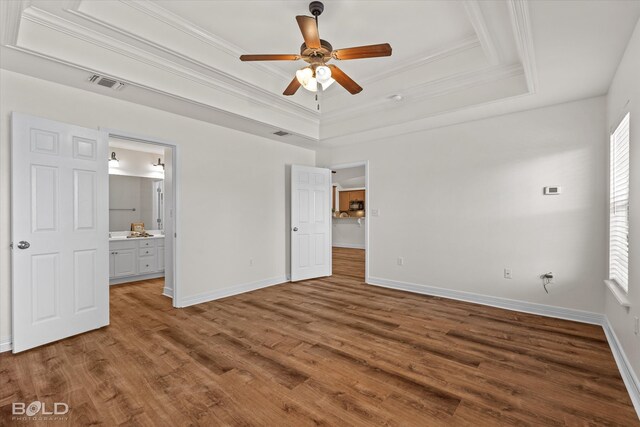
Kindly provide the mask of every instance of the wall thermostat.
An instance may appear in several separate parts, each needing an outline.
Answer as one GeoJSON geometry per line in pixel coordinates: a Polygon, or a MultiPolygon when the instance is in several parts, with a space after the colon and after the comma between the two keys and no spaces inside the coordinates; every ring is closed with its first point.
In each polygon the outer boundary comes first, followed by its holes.
{"type": "Polygon", "coordinates": [[[544,187],[544,195],[557,195],[561,194],[562,190],[563,189],[559,186],[547,186],[549,187],[544,187]]]}

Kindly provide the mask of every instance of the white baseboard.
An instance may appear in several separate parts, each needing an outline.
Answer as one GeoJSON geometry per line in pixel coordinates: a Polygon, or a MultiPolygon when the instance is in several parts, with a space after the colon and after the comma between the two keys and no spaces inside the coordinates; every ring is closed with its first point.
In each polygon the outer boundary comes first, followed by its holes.
{"type": "Polygon", "coordinates": [[[540,304],[484,295],[461,291],[411,283],[396,281],[374,277],[369,277],[367,283],[372,285],[411,292],[469,302],[510,310],[569,320],[598,325],[602,325],[604,317],[603,314],[540,304]]]}
{"type": "Polygon", "coordinates": [[[364,244],[344,243],[339,243],[333,242],[332,245],[334,247],[345,248],[364,249],[365,249],[365,245],[364,244]]]}
{"type": "Polygon", "coordinates": [[[605,315],[603,322],[603,328],[614,357],[623,380],[628,391],[631,399],[639,418],[640,418],[640,382],[635,374],[623,349],[607,317],[605,315]]]}
{"type": "Polygon", "coordinates": [[[10,351],[12,348],[12,343],[11,336],[8,336],[0,338],[0,353],[10,351]]]}
{"type": "Polygon", "coordinates": [[[289,281],[285,275],[250,283],[237,285],[223,289],[182,298],[178,305],[181,308],[215,300],[259,289],[284,283],[289,281]]]}
{"type": "Polygon", "coordinates": [[[173,290],[172,288],[164,287],[163,290],[163,295],[170,298],[173,298],[173,290]]]}

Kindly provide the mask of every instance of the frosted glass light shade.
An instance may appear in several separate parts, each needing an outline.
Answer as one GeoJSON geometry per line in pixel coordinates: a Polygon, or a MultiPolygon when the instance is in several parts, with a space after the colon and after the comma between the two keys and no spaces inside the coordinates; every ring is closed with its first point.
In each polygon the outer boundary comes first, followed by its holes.
{"type": "Polygon", "coordinates": [[[326,66],[322,65],[315,68],[315,76],[318,82],[322,84],[326,83],[330,78],[331,80],[331,69],[326,66]]]}

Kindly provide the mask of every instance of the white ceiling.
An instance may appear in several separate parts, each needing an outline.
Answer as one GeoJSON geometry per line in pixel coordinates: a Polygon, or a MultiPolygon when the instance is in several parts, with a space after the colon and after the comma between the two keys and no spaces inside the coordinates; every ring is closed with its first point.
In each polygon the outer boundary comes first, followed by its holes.
{"type": "Polygon", "coordinates": [[[365,188],[365,166],[359,166],[350,168],[338,169],[332,175],[332,184],[339,185],[341,189],[360,188],[365,188]]]}
{"type": "Polygon", "coordinates": [[[280,95],[302,63],[240,63],[238,56],[244,53],[297,53],[302,42],[294,15],[308,14],[308,1],[18,0],[0,3],[0,22],[3,27],[0,67],[204,120],[309,148],[355,143],[489,116],[605,94],[640,12],[640,1],[593,0],[585,1],[468,0],[464,1],[326,1],[319,25],[321,37],[331,42],[335,48],[389,42],[393,48],[392,57],[336,62],[340,67],[365,88],[361,94],[353,96],[335,83],[321,98],[321,112],[317,111],[313,94],[301,89],[292,98],[280,95]],[[114,91],[87,83],[86,79],[92,71],[126,82],[124,90],[114,91]],[[291,135],[282,138],[272,135],[275,130],[287,130],[291,135]],[[394,93],[404,96],[400,103],[389,100],[394,93]]]}

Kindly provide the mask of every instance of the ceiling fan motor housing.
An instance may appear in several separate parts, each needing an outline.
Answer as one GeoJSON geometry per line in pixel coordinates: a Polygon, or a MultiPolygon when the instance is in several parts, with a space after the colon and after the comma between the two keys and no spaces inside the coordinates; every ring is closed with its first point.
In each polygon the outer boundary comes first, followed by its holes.
{"type": "Polygon", "coordinates": [[[324,9],[324,6],[322,2],[318,1],[314,1],[309,4],[309,10],[313,16],[317,17],[317,16],[321,15],[324,9]]]}
{"type": "Polygon", "coordinates": [[[307,47],[306,43],[302,43],[300,51],[303,60],[309,63],[323,61],[325,62],[331,59],[331,53],[333,49],[332,45],[328,41],[321,39],[320,42],[320,48],[316,49],[312,49],[307,47]]]}

